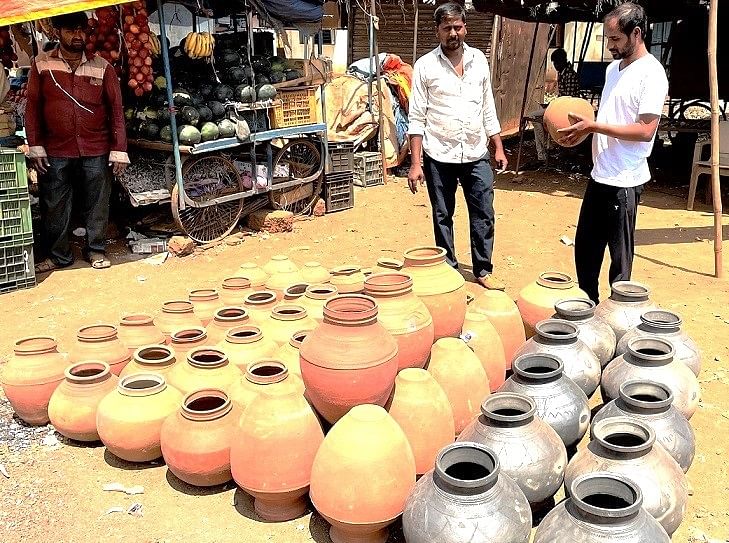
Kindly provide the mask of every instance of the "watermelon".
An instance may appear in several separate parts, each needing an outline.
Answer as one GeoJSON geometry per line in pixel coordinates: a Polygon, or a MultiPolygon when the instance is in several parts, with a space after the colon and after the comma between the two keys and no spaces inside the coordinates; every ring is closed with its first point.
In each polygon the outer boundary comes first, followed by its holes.
{"type": "Polygon", "coordinates": [[[266,75],[258,73],[260,74],[256,74],[255,79],[256,86],[257,85],[263,85],[270,84],[271,82],[269,78],[266,75]]]}
{"type": "Polygon", "coordinates": [[[171,115],[169,109],[166,107],[160,107],[157,111],[157,116],[158,122],[162,125],[170,123],[171,115]]]}
{"type": "Polygon", "coordinates": [[[236,124],[232,121],[228,119],[224,119],[218,122],[219,134],[221,138],[225,138],[234,137],[236,134],[236,124]]]}
{"type": "Polygon", "coordinates": [[[254,71],[250,66],[243,67],[246,74],[246,80],[250,82],[252,82],[254,79],[255,74],[254,71]]]}
{"type": "Polygon", "coordinates": [[[272,72],[270,78],[272,84],[281,83],[286,81],[286,77],[284,73],[281,71],[274,71],[276,72],[272,72]]]}
{"type": "Polygon", "coordinates": [[[212,122],[207,122],[202,125],[200,130],[202,142],[217,140],[219,136],[220,132],[217,124],[212,122]]]}
{"type": "Polygon", "coordinates": [[[181,144],[186,145],[194,145],[200,142],[202,138],[199,130],[193,126],[183,125],[179,130],[179,139],[181,144]]]}
{"type": "Polygon", "coordinates": [[[220,85],[213,91],[213,98],[217,101],[225,103],[225,102],[230,101],[234,98],[234,90],[230,86],[224,85],[220,85]]]}
{"type": "Polygon", "coordinates": [[[152,105],[159,107],[165,106],[167,103],[167,97],[166,93],[165,93],[159,92],[161,93],[156,93],[152,95],[152,97],[150,101],[152,105]]]}
{"type": "Polygon", "coordinates": [[[159,137],[160,129],[158,125],[151,121],[142,121],[139,126],[138,131],[141,138],[151,141],[156,141],[159,137]]]}
{"type": "Polygon", "coordinates": [[[174,105],[178,107],[191,106],[193,105],[192,98],[186,90],[182,89],[176,89],[173,94],[174,105]]]}
{"type": "Polygon", "coordinates": [[[207,105],[211,111],[212,115],[212,119],[219,120],[225,117],[226,110],[223,104],[217,101],[210,101],[207,105]]]}
{"type": "Polygon", "coordinates": [[[200,95],[206,99],[210,97],[214,89],[214,86],[210,84],[206,83],[200,85],[199,90],[200,95]]]}
{"type": "Polygon", "coordinates": [[[218,58],[219,62],[224,65],[230,67],[238,65],[241,63],[241,58],[239,54],[233,50],[227,49],[228,50],[223,50],[219,53],[218,58]]]}
{"type": "Polygon", "coordinates": [[[200,105],[197,109],[199,116],[200,123],[205,123],[211,121],[213,117],[212,111],[205,105],[200,105]]]}
{"type": "Polygon", "coordinates": [[[204,104],[204,100],[201,94],[196,93],[192,93],[190,94],[192,101],[192,106],[197,107],[204,104]]]}
{"type": "Polygon", "coordinates": [[[168,143],[172,143],[172,131],[171,126],[167,125],[161,128],[159,133],[159,137],[162,142],[168,143]]]}
{"type": "Polygon", "coordinates": [[[227,75],[229,80],[233,83],[238,84],[243,83],[247,81],[247,75],[245,70],[242,67],[238,66],[229,70],[227,75]]]}
{"type": "Polygon", "coordinates": [[[293,69],[290,69],[285,71],[286,80],[289,81],[301,78],[302,76],[301,72],[297,70],[293,69]]]}
{"type": "Polygon", "coordinates": [[[257,87],[257,93],[258,99],[263,101],[275,99],[277,95],[277,91],[271,84],[265,84],[257,87]]]}
{"type": "Polygon", "coordinates": [[[181,111],[181,119],[184,124],[189,125],[197,125],[200,119],[200,115],[198,111],[194,107],[190,106],[184,106],[181,111]]]}
{"type": "Polygon", "coordinates": [[[239,85],[235,90],[235,97],[239,102],[246,103],[251,103],[256,101],[256,93],[254,88],[248,85],[239,85]]]}

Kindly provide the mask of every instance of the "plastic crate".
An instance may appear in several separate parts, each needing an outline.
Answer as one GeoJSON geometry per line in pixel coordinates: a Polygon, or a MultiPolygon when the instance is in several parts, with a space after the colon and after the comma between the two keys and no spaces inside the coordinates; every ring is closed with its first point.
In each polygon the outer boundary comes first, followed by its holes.
{"type": "Polygon", "coordinates": [[[28,189],[28,183],[25,159],[25,155],[22,153],[13,149],[0,148],[0,200],[22,197],[24,194],[27,199],[28,189]]]}
{"type": "Polygon", "coordinates": [[[269,118],[267,110],[260,109],[254,110],[240,111],[237,113],[238,117],[246,121],[252,133],[261,132],[269,130],[269,118]]]}
{"type": "Polygon", "coordinates": [[[0,285],[19,281],[34,280],[35,278],[33,248],[33,244],[11,247],[0,249],[0,285]]]}
{"type": "Polygon", "coordinates": [[[26,194],[26,199],[12,199],[4,200],[0,199],[0,240],[12,236],[16,236],[33,232],[30,202],[26,194]]]}
{"type": "Polygon", "coordinates": [[[353,142],[328,142],[329,164],[330,162],[329,171],[332,172],[350,172],[354,170],[354,146],[353,142]]]}
{"type": "Polygon", "coordinates": [[[353,172],[343,172],[328,174],[325,175],[325,180],[324,187],[326,208],[327,212],[339,211],[349,209],[354,207],[354,199],[353,172]]]}
{"type": "Polygon", "coordinates": [[[354,154],[354,184],[361,187],[369,187],[384,184],[382,165],[382,158],[380,152],[362,152],[354,154]]]}
{"type": "Polygon", "coordinates": [[[34,240],[34,237],[32,232],[20,234],[0,236],[0,249],[3,249],[11,247],[24,246],[24,245],[33,244],[34,240]]]}
{"type": "Polygon", "coordinates": [[[279,89],[278,93],[278,97],[270,111],[271,118],[270,119],[272,128],[287,128],[317,123],[317,114],[316,87],[303,87],[305,88],[287,89],[279,89]]]}
{"type": "Polygon", "coordinates": [[[36,284],[35,278],[8,282],[6,283],[0,283],[0,294],[4,294],[23,289],[33,288],[36,284]]]}

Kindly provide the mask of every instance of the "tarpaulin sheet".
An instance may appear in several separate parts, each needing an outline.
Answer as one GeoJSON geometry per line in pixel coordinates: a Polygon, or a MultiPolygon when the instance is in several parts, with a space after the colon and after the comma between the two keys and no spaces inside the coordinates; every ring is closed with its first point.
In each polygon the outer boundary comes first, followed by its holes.
{"type": "Polygon", "coordinates": [[[99,7],[127,3],[132,0],[9,0],[0,0],[0,26],[45,18],[62,14],[95,9],[99,7]]]}

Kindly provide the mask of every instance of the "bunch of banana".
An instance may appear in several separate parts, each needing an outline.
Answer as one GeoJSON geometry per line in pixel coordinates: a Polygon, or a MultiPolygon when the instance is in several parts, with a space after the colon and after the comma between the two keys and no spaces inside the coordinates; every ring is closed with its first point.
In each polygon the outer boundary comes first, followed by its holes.
{"type": "Polygon", "coordinates": [[[184,49],[186,53],[190,58],[195,59],[208,58],[212,56],[215,45],[215,38],[208,32],[204,32],[200,33],[190,32],[185,39],[184,49]]]}
{"type": "Polygon", "coordinates": [[[161,44],[158,37],[155,33],[151,32],[149,35],[149,47],[150,51],[154,57],[158,57],[161,53],[161,44]]]}

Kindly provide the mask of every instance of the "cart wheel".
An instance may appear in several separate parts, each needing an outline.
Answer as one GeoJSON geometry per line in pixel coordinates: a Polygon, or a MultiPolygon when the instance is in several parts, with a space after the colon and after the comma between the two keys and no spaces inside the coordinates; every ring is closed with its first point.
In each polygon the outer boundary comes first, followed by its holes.
{"type": "Polygon", "coordinates": [[[308,139],[302,138],[288,142],[282,147],[273,160],[274,173],[272,190],[269,194],[270,202],[274,208],[289,211],[296,215],[307,214],[320,195],[323,181],[323,159],[319,145],[308,139]],[[276,191],[276,184],[299,180],[299,185],[276,191]],[[275,175],[282,172],[276,170],[286,170],[286,175],[275,175]]]}
{"type": "MultiPolygon", "coordinates": [[[[238,222],[243,208],[243,198],[203,207],[186,206],[184,210],[179,209],[179,192],[176,183],[171,194],[172,213],[177,224],[190,238],[201,243],[207,243],[221,239],[231,232],[238,222]]],[[[205,202],[224,196],[245,192],[239,173],[231,161],[219,156],[205,156],[203,157],[190,159],[183,165],[183,180],[185,192],[188,198],[196,202],[205,202]]]]}

